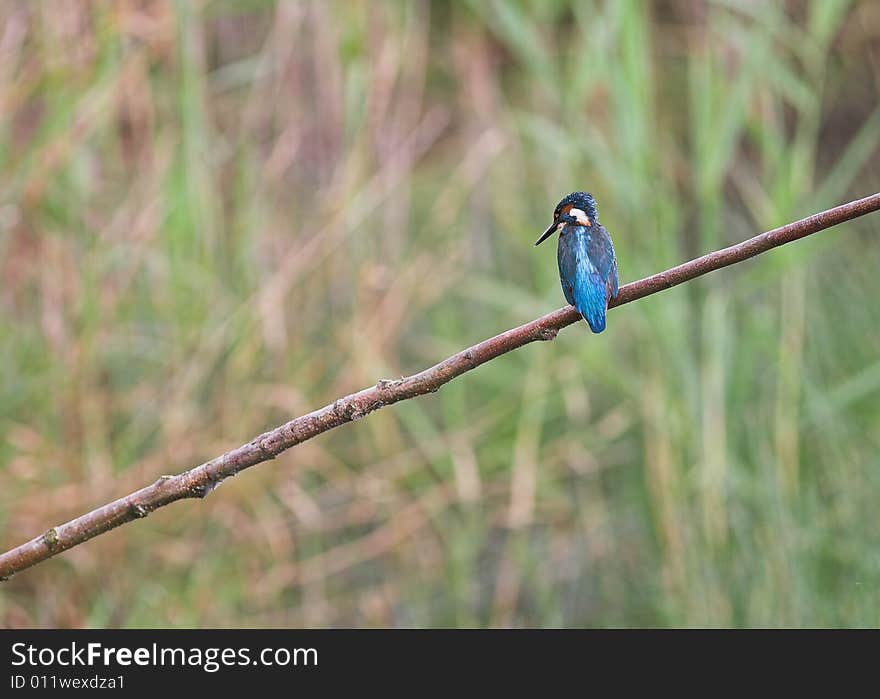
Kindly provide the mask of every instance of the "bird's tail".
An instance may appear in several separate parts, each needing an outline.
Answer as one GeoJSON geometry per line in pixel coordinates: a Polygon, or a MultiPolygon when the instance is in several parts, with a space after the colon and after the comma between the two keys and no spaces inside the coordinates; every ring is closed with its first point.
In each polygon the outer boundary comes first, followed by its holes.
{"type": "Polygon", "coordinates": [[[574,286],[573,293],[576,308],[587,322],[594,333],[600,333],[605,329],[607,304],[605,284],[597,274],[589,274],[577,280],[574,286]]]}

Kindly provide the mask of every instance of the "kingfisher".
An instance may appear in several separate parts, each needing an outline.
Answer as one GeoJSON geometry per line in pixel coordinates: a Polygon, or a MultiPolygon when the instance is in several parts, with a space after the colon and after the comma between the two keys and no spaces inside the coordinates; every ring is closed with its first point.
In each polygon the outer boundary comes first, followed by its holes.
{"type": "Polygon", "coordinates": [[[605,330],[608,301],[618,295],[618,269],[611,236],[599,222],[597,207],[592,194],[584,192],[574,192],[561,199],[554,211],[553,222],[535,243],[536,247],[558,230],[559,234],[557,256],[562,289],[568,303],[574,306],[595,334],[605,330]]]}

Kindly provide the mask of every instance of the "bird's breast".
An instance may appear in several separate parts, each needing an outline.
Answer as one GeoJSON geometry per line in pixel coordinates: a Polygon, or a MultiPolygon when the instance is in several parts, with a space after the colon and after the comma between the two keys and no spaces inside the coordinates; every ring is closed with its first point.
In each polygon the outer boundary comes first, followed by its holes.
{"type": "Polygon", "coordinates": [[[591,228],[586,226],[571,224],[566,224],[563,228],[560,234],[560,239],[566,238],[573,239],[583,237],[589,239],[591,232],[591,228]]]}
{"type": "Polygon", "coordinates": [[[589,245],[591,234],[591,230],[584,226],[573,225],[569,224],[564,227],[559,237],[559,248],[579,252],[586,256],[589,245]]]}

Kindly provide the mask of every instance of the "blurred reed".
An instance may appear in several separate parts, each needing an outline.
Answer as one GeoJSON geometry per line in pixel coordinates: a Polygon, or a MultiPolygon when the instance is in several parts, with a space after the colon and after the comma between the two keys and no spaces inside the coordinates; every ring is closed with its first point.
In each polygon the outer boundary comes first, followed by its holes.
{"type": "MultiPolygon", "coordinates": [[[[6,0],[0,6],[0,527],[7,545],[159,476],[207,459],[268,427],[384,377],[410,372],[561,303],[553,252],[530,247],[562,193],[583,187],[595,193],[626,281],[878,188],[880,13],[873,2],[561,2],[20,2],[6,0]]],[[[603,336],[568,331],[555,342],[500,359],[427,399],[393,408],[313,442],[226,485],[200,507],[171,508],[20,575],[0,590],[0,623],[10,626],[588,626],[649,625],[876,626],[880,621],[880,531],[872,517],[880,490],[880,251],[870,218],[614,313],[603,336]]]]}

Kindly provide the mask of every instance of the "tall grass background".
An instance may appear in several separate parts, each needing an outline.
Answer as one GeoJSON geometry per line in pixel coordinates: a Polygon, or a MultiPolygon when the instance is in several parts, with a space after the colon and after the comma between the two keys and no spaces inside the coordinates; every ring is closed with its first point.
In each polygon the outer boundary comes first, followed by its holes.
{"type": "MultiPolygon", "coordinates": [[[[532,248],[560,197],[575,188],[593,191],[618,251],[622,283],[880,188],[880,3],[865,1],[467,2],[30,2],[0,2],[0,540],[3,550],[110,499],[235,447],[261,431],[359,388],[429,366],[458,349],[562,305],[553,244],[532,248]]],[[[596,337],[583,325],[496,360],[431,395],[390,408],[303,445],[228,482],[204,501],[173,505],[19,575],[0,588],[0,623],[7,626],[880,626],[880,219],[871,216],[610,313],[608,331],[596,337]]]]}

